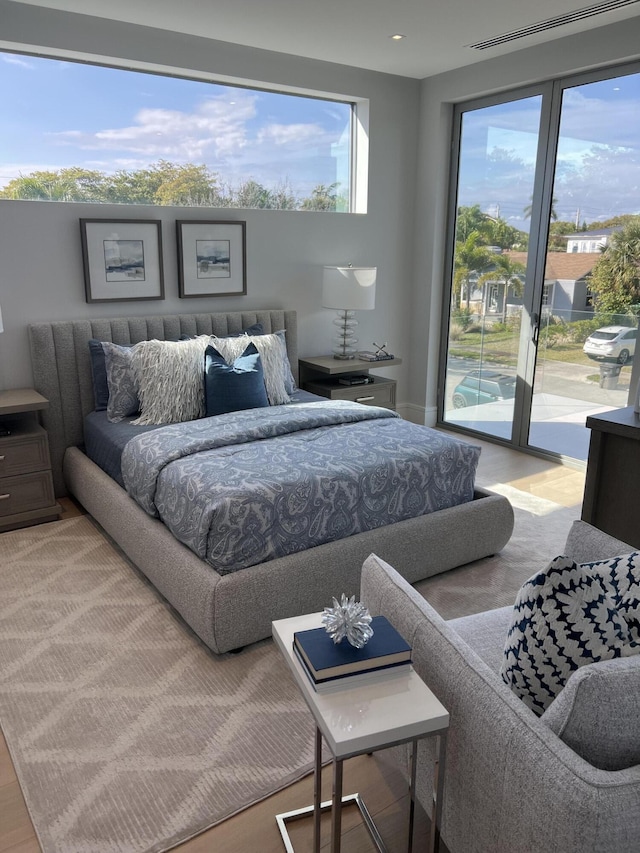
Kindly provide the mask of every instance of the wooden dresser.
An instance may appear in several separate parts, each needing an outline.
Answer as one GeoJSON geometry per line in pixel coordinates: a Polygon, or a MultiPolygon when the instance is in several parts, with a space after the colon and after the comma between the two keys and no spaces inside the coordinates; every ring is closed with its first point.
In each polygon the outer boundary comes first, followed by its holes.
{"type": "Polygon", "coordinates": [[[58,519],[62,509],[55,499],[49,452],[48,436],[38,419],[38,412],[48,407],[48,400],[33,389],[0,390],[0,532],[58,519]]]}
{"type": "Polygon", "coordinates": [[[640,549],[640,417],[630,407],[587,417],[586,426],[591,429],[591,434],[582,513],[582,520],[635,547],[640,549]]]}

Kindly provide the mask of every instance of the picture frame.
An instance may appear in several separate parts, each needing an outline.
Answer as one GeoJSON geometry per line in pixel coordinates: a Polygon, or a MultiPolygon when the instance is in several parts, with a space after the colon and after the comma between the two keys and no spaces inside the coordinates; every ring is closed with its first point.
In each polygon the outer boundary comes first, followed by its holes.
{"type": "Polygon", "coordinates": [[[192,221],[176,220],[178,260],[179,298],[188,298],[243,295],[247,294],[246,269],[246,221],[192,221]]]}
{"type": "Polygon", "coordinates": [[[160,300],[165,298],[164,285],[161,220],[134,220],[80,219],[80,224],[86,299],[88,303],[123,301],[160,300]]]}

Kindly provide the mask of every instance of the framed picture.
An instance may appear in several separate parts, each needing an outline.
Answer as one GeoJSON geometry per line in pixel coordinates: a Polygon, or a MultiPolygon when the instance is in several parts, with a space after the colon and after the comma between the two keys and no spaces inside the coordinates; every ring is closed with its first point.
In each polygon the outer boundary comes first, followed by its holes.
{"type": "Polygon", "coordinates": [[[157,220],[126,220],[80,219],[86,298],[87,303],[114,301],[164,299],[161,222],[157,220]]]}
{"type": "Polygon", "coordinates": [[[246,223],[242,221],[177,221],[179,292],[181,298],[240,295],[246,295],[246,223]]]}

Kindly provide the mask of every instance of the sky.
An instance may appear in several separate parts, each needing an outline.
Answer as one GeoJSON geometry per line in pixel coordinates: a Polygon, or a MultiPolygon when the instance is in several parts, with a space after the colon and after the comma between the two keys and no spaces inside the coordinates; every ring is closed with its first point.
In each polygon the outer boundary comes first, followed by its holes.
{"type": "Polygon", "coordinates": [[[305,196],[317,184],[330,184],[345,177],[351,105],[214,84],[16,54],[0,53],[0,128],[0,187],[13,178],[36,171],[78,166],[107,173],[144,168],[161,159],[180,164],[205,164],[231,187],[250,177],[272,189],[288,180],[296,192],[305,196]]]}
{"type": "MultiPolygon", "coordinates": [[[[640,214],[640,74],[632,74],[566,88],[563,93],[553,192],[554,206],[558,219],[581,223],[601,221],[626,213],[640,214]]],[[[535,95],[494,106],[467,111],[463,117],[459,191],[459,205],[480,204],[482,210],[493,215],[498,214],[515,227],[528,232],[529,222],[524,210],[531,203],[543,97],[535,95]]]]}

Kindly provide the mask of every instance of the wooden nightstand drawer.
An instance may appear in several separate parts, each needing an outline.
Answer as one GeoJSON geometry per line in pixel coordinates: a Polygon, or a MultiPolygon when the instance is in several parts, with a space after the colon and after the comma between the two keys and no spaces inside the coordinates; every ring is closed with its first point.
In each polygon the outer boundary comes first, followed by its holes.
{"type": "Polygon", "coordinates": [[[348,400],[362,403],[362,404],[395,409],[395,399],[396,385],[395,381],[372,376],[373,382],[351,386],[342,385],[335,380],[324,380],[307,382],[304,387],[309,392],[331,399],[348,400]]]}
{"type": "Polygon", "coordinates": [[[55,506],[55,499],[51,471],[41,471],[13,477],[6,477],[0,478],[0,518],[42,508],[55,506]]]}
{"type": "Polygon", "coordinates": [[[27,430],[17,430],[9,436],[0,438],[0,478],[49,469],[50,465],[47,436],[45,430],[38,426],[27,430]]]}
{"type": "Polygon", "coordinates": [[[395,406],[395,382],[386,382],[370,383],[365,385],[353,386],[339,386],[341,391],[340,398],[354,401],[369,405],[387,407],[389,408],[395,406]]]}

